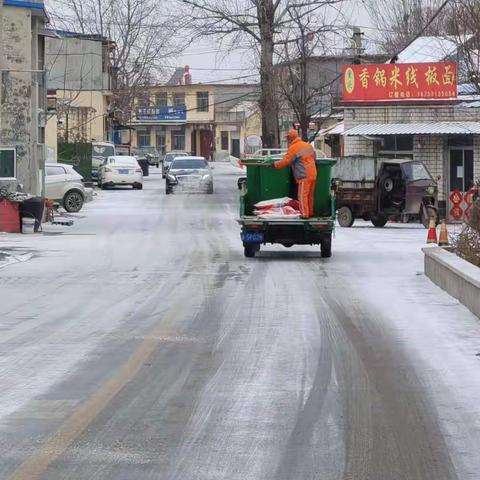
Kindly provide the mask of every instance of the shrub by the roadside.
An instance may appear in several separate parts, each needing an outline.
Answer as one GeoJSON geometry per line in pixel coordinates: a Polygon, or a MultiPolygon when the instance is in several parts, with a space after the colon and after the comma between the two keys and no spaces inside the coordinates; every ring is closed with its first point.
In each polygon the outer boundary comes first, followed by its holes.
{"type": "Polygon", "coordinates": [[[471,214],[469,220],[464,222],[460,233],[452,239],[452,245],[455,253],[462,258],[475,265],[480,267],[480,198],[476,198],[470,210],[471,214]]]}

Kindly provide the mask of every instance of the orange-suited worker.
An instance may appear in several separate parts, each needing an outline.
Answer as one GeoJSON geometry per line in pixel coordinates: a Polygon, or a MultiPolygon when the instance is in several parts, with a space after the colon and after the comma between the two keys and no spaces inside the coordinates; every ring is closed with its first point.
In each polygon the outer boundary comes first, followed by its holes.
{"type": "Polygon", "coordinates": [[[316,184],[317,172],[315,161],[316,157],[314,149],[309,143],[302,141],[295,129],[291,129],[287,134],[288,150],[283,159],[274,163],[274,167],[278,169],[284,168],[290,165],[294,176],[298,186],[298,199],[300,206],[301,218],[307,218],[313,216],[314,211],[314,197],[316,184]]]}

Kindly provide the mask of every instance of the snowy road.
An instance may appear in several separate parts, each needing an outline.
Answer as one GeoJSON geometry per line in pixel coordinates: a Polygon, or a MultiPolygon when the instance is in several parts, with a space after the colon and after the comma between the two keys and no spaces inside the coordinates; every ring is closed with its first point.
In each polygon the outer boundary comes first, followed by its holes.
{"type": "Polygon", "coordinates": [[[36,236],[1,235],[0,244],[0,479],[31,480],[139,480],[479,480],[480,472],[480,321],[424,277],[421,249],[426,233],[422,227],[397,225],[378,230],[365,223],[351,229],[337,229],[332,259],[321,259],[317,248],[267,247],[257,259],[244,259],[235,218],[237,213],[236,171],[231,166],[216,166],[216,193],[211,196],[164,196],[164,185],[157,171],[145,180],[144,191],[104,191],[86,207],[73,227],[36,236]]]}

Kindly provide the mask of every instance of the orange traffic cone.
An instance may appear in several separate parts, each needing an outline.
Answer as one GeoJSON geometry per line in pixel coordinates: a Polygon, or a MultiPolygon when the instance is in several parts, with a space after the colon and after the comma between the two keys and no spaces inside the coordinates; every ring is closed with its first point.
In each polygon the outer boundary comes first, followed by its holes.
{"type": "Polygon", "coordinates": [[[449,246],[449,242],[447,229],[445,220],[442,220],[441,223],[438,245],[443,247],[448,246],[449,246]]]}
{"type": "Polygon", "coordinates": [[[435,243],[436,245],[437,241],[437,236],[436,232],[435,219],[432,217],[430,221],[427,238],[427,244],[435,243]]]}

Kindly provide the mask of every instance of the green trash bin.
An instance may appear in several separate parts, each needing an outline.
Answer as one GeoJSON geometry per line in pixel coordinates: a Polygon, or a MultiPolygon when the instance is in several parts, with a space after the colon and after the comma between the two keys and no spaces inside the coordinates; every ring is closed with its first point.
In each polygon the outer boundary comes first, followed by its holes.
{"type": "MultiPolygon", "coordinates": [[[[248,193],[245,204],[245,213],[251,216],[253,209],[253,205],[261,201],[285,197],[296,197],[297,190],[293,176],[290,168],[286,168],[279,170],[265,166],[266,164],[270,164],[282,157],[263,157],[259,158],[248,159],[247,164],[247,187],[248,193]]],[[[337,161],[329,158],[317,158],[316,162],[317,170],[317,178],[314,205],[314,216],[331,216],[330,187],[331,189],[332,168],[337,161]]]]}
{"type": "Polygon", "coordinates": [[[314,201],[314,216],[331,216],[331,203],[330,196],[332,173],[332,169],[336,162],[336,161],[330,158],[317,158],[316,161],[317,173],[317,177],[314,201]]]}
{"type": "Polygon", "coordinates": [[[246,161],[247,165],[247,185],[248,195],[246,200],[245,211],[247,215],[252,214],[253,209],[253,205],[261,201],[290,196],[293,179],[289,168],[279,170],[266,166],[281,157],[272,157],[263,157],[259,158],[251,158],[246,161]]]}

